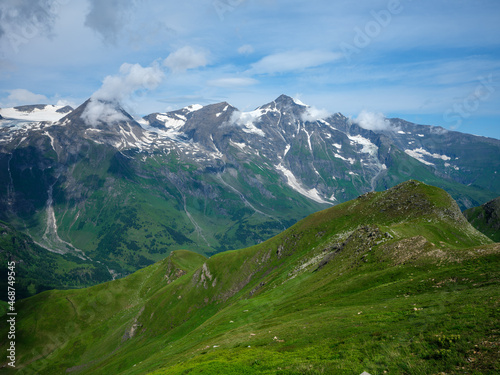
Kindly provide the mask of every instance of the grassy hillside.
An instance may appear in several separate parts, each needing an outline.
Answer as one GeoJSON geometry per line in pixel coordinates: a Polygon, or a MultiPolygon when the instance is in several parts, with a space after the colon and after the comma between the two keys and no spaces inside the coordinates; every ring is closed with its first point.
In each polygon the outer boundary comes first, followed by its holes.
{"type": "MultiPolygon", "coordinates": [[[[188,251],[174,252],[167,258],[127,277],[83,290],[45,292],[17,303],[17,365],[24,373],[57,374],[196,374],[301,374],[404,373],[408,374],[449,373],[495,373],[499,370],[498,290],[500,247],[470,226],[452,199],[443,190],[410,180],[385,192],[365,194],[357,199],[311,215],[279,235],[257,246],[218,254],[208,259],[188,251]]],[[[7,348],[6,332],[0,331],[1,351],[7,348]]]]}
{"type": "Polygon", "coordinates": [[[500,242],[500,197],[497,198],[484,204],[484,205],[466,210],[464,214],[471,224],[477,229],[496,242],[500,242]]]}

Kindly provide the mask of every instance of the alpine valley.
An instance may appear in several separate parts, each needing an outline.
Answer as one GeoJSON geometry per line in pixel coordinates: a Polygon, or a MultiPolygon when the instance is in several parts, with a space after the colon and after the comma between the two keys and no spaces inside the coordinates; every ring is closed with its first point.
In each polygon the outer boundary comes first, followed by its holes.
{"type": "Polygon", "coordinates": [[[368,192],[384,190],[412,178],[444,189],[457,201],[461,209],[478,206],[500,195],[500,140],[445,130],[440,127],[418,125],[399,119],[383,119],[383,127],[370,128],[339,113],[321,118],[313,108],[283,94],[275,100],[250,112],[242,112],[225,102],[206,106],[194,105],[167,113],[154,113],[135,120],[117,103],[90,99],[75,109],[48,105],[33,105],[0,109],[0,215],[4,242],[23,246],[2,245],[1,257],[17,261],[20,275],[30,275],[28,280],[20,280],[19,292],[24,297],[47,289],[83,287],[124,276],[167,257],[174,250],[189,250],[205,256],[258,244],[280,233],[308,215],[355,198],[368,192]],[[38,277],[32,259],[45,259],[46,268],[55,277],[38,277]]]}

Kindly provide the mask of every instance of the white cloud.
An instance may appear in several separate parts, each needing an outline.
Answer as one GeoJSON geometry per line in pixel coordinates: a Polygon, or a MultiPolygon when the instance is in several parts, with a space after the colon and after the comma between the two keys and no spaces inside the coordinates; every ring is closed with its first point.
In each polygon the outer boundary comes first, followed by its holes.
{"type": "Polygon", "coordinates": [[[255,74],[266,74],[290,72],[303,70],[309,68],[314,67],[333,62],[342,58],[342,54],[327,51],[313,50],[311,51],[291,51],[269,55],[254,63],[249,71],[255,74]]]}
{"type": "Polygon", "coordinates": [[[234,111],[231,117],[230,123],[241,127],[244,132],[256,134],[263,137],[265,136],[265,133],[260,129],[255,126],[255,124],[262,115],[262,112],[258,109],[251,112],[246,112],[234,111]]]}
{"type": "Polygon", "coordinates": [[[359,126],[366,129],[375,131],[386,130],[393,130],[393,129],[390,123],[382,113],[377,113],[369,112],[363,109],[360,114],[354,120],[359,126]]]}
{"type": "Polygon", "coordinates": [[[228,78],[223,78],[211,80],[207,82],[209,85],[218,87],[229,88],[235,88],[249,86],[258,83],[258,81],[252,78],[238,77],[230,77],[228,78]]]}
{"type": "Polygon", "coordinates": [[[13,90],[9,90],[9,94],[7,98],[8,104],[9,106],[13,106],[31,104],[48,104],[49,100],[45,95],[36,94],[25,89],[15,89],[13,90]]]}
{"type": "Polygon", "coordinates": [[[92,98],[107,101],[119,101],[130,96],[130,95],[136,91],[144,89],[151,90],[156,88],[164,78],[164,73],[156,62],[153,65],[148,67],[143,67],[138,64],[132,64],[124,63],[120,68],[119,75],[112,76],[108,76],[104,79],[103,84],[100,89],[95,92],[92,96],[92,98]]]}
{"type": "Polygon", "coordinates": [[[154,62],[150,67],[143,67],[139,64],[133,64],[125,63],[121,65],[118,75],[104,77],[102,86],[91,96],[91,99],[81,117],[89,126],[95,126],[100,122],[110,123],[127,120],[126,116],[117,109],[117,103],[129,98],[133,93],[139,90],[153,90],[161,83],[165,76],[158,63],[154,62]]]}
{"type": "Polygon", "coordinates": [[[330,112],[324,109],[319,109],[313,106],[307,106],[306,110],[301,116],[302,121],[307,121],[312,122],[327,118],[331,115],[330,112]]]}
{"type": "Polygon", "coordinates": [[[179,49],[172,53],[164,60],[163,64],[167,67],[171,69],[175,73],[180,73],[185,71],[189,69],[193,69],[207,65],[207,54],[202,51],[196,50],[189,46],[186,46],[179,49]]]}
{"type": "Polygon", "coordinates": [[[246,44],[241,46],[238,49],[238,53],[244,55],[248,55],[253,53],[254,52],[254,48],[252,45],[246,44]]]}
{"type": "Polygon", "coordinates": [[[119,112],[113,104],[109,102],[104,102],[100,100],[91,98],[90,100],[81,116],[87,125],[95,127],[99,122],[106,123],[113,123],[121,121],[126,121],[127,117],[123,113],[119,112]]]}
{"type": "Polygon", "coordinates": [[[70,100],[64,99],[58,99],[56,103],[57,106],[70,106],[74,108],[78,107],[76,106],[78,105],[74,102],[70,100]]]}

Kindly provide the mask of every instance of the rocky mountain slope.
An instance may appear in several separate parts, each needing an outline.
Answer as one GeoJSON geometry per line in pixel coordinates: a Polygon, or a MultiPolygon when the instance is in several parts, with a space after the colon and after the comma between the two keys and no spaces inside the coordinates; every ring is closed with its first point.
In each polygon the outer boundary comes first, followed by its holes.
{"type": "Polygon", "coordinates": [[[49,252],[44,248],[38,245],[28,236],[16,230],[9,225],[0,221],[0,288],[2,292],[0,300],[8,301],[8,262],[16,262],[15,290],[18,299],[25,298],[49,289],[64,289],[79,288],[94,285],[98,283],[110,280],[109,272],[103,264],[79,257],[72,254],[60,254],[49,252]]]}
{"type": "Polygon", "coordinates": [[[500,169],[500,141],[487,138],[446,131],[441,128],[411,124],[398,119],[389,119],[384,130],[374,131],[368,130],[339,113],[325,118],[318,118],[313,109],[283,94],[274,101],[249,112],[241,112],[227,103],[199,106],[195,105],[167,113],[155,113],[138,120],[133,118],[117,104],[91,99],[55,122],[42,121],[22,122],[4,117],[0,131],[0,218],[33,237],[38,244],[54,252],[79,254],[91,261],[100,261],[111,270],[110,277],[127,274],[163,258],[171,251],[182,248],[208,255],[259,243],[277,234],[308,214],[348,200],[370,191],[386,189],[410,178],[415,178],[446,189],[463,208],[475,206],[500,194],[500,181],[496,172],[500,169]]]}
{"type": "Polygon", "coordinates": [[[468,221],[477,229],[496,242],[500,242],[500,197],[499,197],[478,207],[471,208],[465,211],[464,214],[468,221]]]}
{"type": "MultiPolygon", "coordinates": [[[[313,214],[272,239],[250,248],[220,253],[208,259],[190,251],[176,251],[165,259],[124,278],[83,290],[49,291],[17,302],[16,365],[19,372],[45,374],[68,373],[81,374],[175,374],[194,372],[235,374],[252,373],[282,373],[293,374],[316,373],[428,373],[445,372],[494,373],[498,368],[498,308],[499,246],[470,226],[451,197],[442,190],[416,181],[409,181],[383,192],[365,194],[356,199],[313,214]]],[[[0,333],[1,349],[5,352],[7,344],[5,327],[0,333]]],[[[6,362],[5,372],[10,373],[6,362]]]]}

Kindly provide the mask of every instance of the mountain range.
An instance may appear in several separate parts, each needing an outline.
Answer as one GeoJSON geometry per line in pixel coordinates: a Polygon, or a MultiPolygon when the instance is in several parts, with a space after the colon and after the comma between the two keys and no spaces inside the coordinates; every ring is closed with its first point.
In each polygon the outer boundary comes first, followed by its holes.
{"type": "Polygon", "coordinates": [[[282,94],[277,99],[250,112],[242,112],[225,102],[205,106],[194,105],[167,113],[154,113],[139,119],[132,118],[118,103],[89,99],[77,108],[37,105],[0,110],[0,217],[12,229],[30,236],[38,247],[49,250],[57,256],[68,255],[78,258],[86,276],[75,278],[74,287],[82,286],[82,279],[89,283],[103,281],[101,269],[106,268],[109,280],[128,274],[164,258],[173,250],[184,249],[210,256],[220,252],[255,245],[278,234],[309,214],[355,198],[368,192],[384,190],[412,178],[443,188],[452,195],[462,209],[477,206],[500,195],[500,141],[408,122],[400,119],[379,119],[377,124],[353,120],[340,114],[320,116],[314,108],[282,94]]]}
{"type": "MultiPolygon", "coordinates": [[[[261,244],[235,251],[226,251],[207,258],[195,252],[177,249],[164,259],[123,278],[81,290],[47,291],[16,302],[15,370],[2,357],[4,373],[43,374],[177,374],[196,373],[219,374],[333,374],[390,373],[413,374],[496,374],[500,368],[498,353],[498,289],[500,246],[473,228],[462,214],[457,204],[444,190],[411,180],[382,192],[369,192],[355,199],[315,213],[261,244]]],[[[0,327],[0,348],[4,353],[9,351],[8,326],[0,327]]]]}

